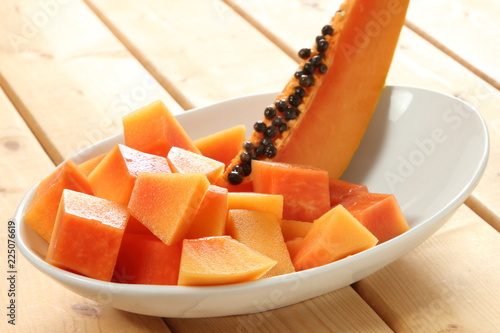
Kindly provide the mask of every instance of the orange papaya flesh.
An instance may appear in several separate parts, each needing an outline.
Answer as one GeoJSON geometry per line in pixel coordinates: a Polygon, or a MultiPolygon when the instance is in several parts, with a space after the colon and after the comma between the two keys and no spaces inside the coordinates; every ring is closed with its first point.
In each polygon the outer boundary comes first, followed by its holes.
{"type": "Polygon", "coordinates": [[[267,107],[263,119],[255,124],[254,131],[248,139],[254,146],[250,150],[242,149],[234,158],[223,176],[231,185],[249,181],[249,172],[243,172],[247,159],[241,159],[242,154],[249,154],[258,159],[270,159],[274,161],[315,166],[327,171],[331,177],[337,178],[343,173],[362,140],[384,86],[385,81],[405,18],[409,0],[396,1],[346,0],[332,18],[329,24],[322,29],[322,35],[317,37],[316,44],[305,52],[300,51],[299,55],[302,59],[298,69],[273,104],[267,107]]]}
{"type": "Polygon", "coordinates": [[[330,206],[333,207],[341,203],[345,197],[352,195],[354,192],[359,191],[368,192],[368,188],[364,185],[356,184],[335,178],[330,178],[329,181],[330,203],[330,206]]]}
{"type": "Polygon", "coordinates": [[[302,246],[304,241],[304,238],[293,238],[295,239],[287,240],[285,243],[287,247],[292,263],[295,259],[295,257],[298,252],[302,246]]]}
{"type": "Polygon", "coordinates": [[[162,101],[155,101],[148,105],[124,116],[122,120],[125,144],[130,147],[143,152],[160,156],[165,157],[172,146],[189,150],[196,153],[201,153],[174,116],[162,101]]]}
{"type": "Polygon", "coordinates": [[[207,179],[203,174],[197,173],[183,174],[179,173],[149,173],[144,172],[138,174],[130,199],[128,206],[129,213],[136,218],[152,232],[156,236],[166,244],[171,245],[182,240],[189,228],[192,221],[198,210],[210,184],[207,179]]]}
{"type": "Polygon", "coordinates": [[[311,222],[327,212],[330,208],[328,173],[324,170],[312,167],[282,163],[256,160],[252,162],[253,174],[253,185],[254,191],[259,193],[278,194],[283,195],[283,218],[287,219],[311,222]]]}
{"type": "Polygon", "coordinates": [[[145,153],[118,143],[102,160],[89,175],[88,179],[95,196],[114,201],[127,205],[138,173],[141,172],[151,172],[170,173],[171,170],[165,157],[145,153]]]}
{"type": "Polygon", "coordinates": [[[191,222],[189,229],[184,237],[190,239],[214,236],[224,236],[227,217],[228,207],[228,190],[214,185],[210,185],[196,213],[191,222]]]}
{"type": "Polygon", "coordinates": [[[225,165],[221,162],[193,152],[177,147],[172,147],[167,155],[167,159],[172,171],[182,173],[201,173],[205,175],[212,184],[218,179],[225,169],[225,165]]]}
{"type": "Polygon", "coordinates": [[[237,125],[198,139],[193,141],[195,145],[199,150],[202,155],[216,160],[222,162],[226,166],[228,166],[233,158],[239,151],[246,138],[246,129],[244,125],[237,125]]]}
{"type": "Polygon", "coordinates": [[[361,191],[352,194],[344,198],[341,204],[373,234],[379,239],[379,244],[387,241],[409,230],[409,226],[394,195],[390,194],[372,193],[361,191]]]}
{"type": "Polygon", "coordinates": [[[284,238],[285,242],[298,238],[304,238],[311,229],[313,224],[309,222],[300,221],[294,220],[283,220],[281,226],[282,233],[284,238]]]}
{"type": "Polygon", "coordinates": [[[283,236],[281,232],[280,221],[274,214],[267,212],[237,209],[229,210],[227,226],[228,233],[231,237],[270,258],[277,261],[277,264],[264,275],[263,278],[285,274],[294,272],[295,270],[290,258],[283,236]]]}
{"type": "Polygon", "coordinates": [[[344,208],[342,205],[338,205],[313,222],[313,226],[304,239],[300,248],[294,256],[293,263],[297,271],[320,266],[342,259],[370,248],[376,245],[378,241],[376,237],[344,208]]]}
{"type": "Polygon", "coordinates": [[[121,283],[161,285],[177,285],[180,262],[182,243],[180,242],[170,246],[166,245],[154,235],[149,235],[125,233],[121,245],[114,270],[113,281],[121,283]]]}
{"type": "Polygon", "coordinates": [[[62,194],[64,189],[68,189],[88,194],[93,194],[86,176],[73,161],[69,160],[60,165],[50,174],[41,180],[36,190],[24,216],[25,222],[39,235],[48,242],[50,241],[54,226],[62,194]]]}
{"type": "Polygon", "coordinates": [[[258,279],[273,267],[277,262],[228,236],[219,236],[194,239],[185,239],[183,243],[180,268],[179,273],[178,285],[190,285],[195,286],[228,284],[246,282],[258,279]]]}
{"type": "Polygon", "coordinates": [[[53,265],[93,278],[105,281],[111,280],[129,214],[125,206],[118,203],[86,194],[69,190],[64,190],[59,207],[53,234],[50,241],[46,261],[53,265]]]}
{"type": "Polygon", "coordinates": [[[238,209],[255,210],[268,212],[273,213],[281,221],[283,214],[283,196],[279,194],[267,194],[251,192],[232,192],[228,194],[228,209],[238,209]]]}
{"type": "Polygon", "coordinates": [[[128,233],[134,234],[153,235],[151,231],[144,225],[132,215],[130,215],[125,230],[125,234],[130,234],[128,233]]]}
{"type": "Polygon", "coordinates": [[[87,177],[102,160],[106,155],[106,153],[99,155],[79,164],[78,163],[78,167],[87,177]]]}

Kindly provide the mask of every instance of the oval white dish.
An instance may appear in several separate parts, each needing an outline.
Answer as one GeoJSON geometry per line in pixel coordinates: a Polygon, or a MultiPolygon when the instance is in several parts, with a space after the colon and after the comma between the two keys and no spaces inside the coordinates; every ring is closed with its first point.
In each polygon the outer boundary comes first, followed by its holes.
{"type": "MultiPolygon", "coordinates": [[[[372,274],[414,248],[439,229],[465,200],[479,182],[486,166],[489,146],[487,129],[479,113],[461,100],[437,92],[413,87],[387,86],[384,90],[368,130],[343,179],[367,185],[371,192],[390,193],[395,195],[411,227],[405,234],[366,251],[324,266],[291,274],[240,284],[209,287],[193,287],[120,284],[100,281],[68,272],[50,265],[43,261],[48,246],[23,220],[23,214],[34,192],[36,185],[22,199],[15,214],[17,245],[24,256],[37,268],[75,293],[122,310],[154,316],[173,317],[206,317],[245,314],[268,310],[300,302],[341,288],[372,274]]],[[[190,136],[195,139],[238,124],[244,124],[251,130],[254,121],[262,117],[263,108],[275,99],[276,92],[235,98],[180,114],[177,118],[190,136]]],[[[108,151],[114,144],[123,142],[123,136],[119,135],[95,144],[70,158],[78,163],[108,151]]]]}

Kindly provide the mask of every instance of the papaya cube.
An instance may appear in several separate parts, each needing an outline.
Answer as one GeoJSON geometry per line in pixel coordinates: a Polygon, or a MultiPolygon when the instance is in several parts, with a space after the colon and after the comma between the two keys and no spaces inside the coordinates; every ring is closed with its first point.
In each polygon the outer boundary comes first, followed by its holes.
{"type": "Polygon", "coordinates": [[[238,155],[242,145],[246,138],[246,130],[244,125],[237,125],[198,139],[194,141],[195,146],[199,149],[202,155],[214,159],[223,163],[228,166],[233,158],[238,155]]]}
{"type": "Polygon", "coordinates": [[[228,190],[224,188],[213,185],[210,185],[196,214],[193,219],[189,228],[184,238],[199,238],[213,236],[224,236],[228,210],[228,190]]]}
{"type": "Polygon", "coordinates": [[[252,165],[253,188],[255,192],[283,195],[284,199],[283,218],[287,219],[311,222],[326,213],[330,208],[329,183],[329,177],[327,171],[312,167],[267,161],[253,160],[252,165]]]}
{"type": "Polygon", "coordinates": [[[296,255],[302,246],[304,239],[305,238],[295,238],[285,242],[286,245],[290,256],[293,262],[296,255]]]}
{"type": "Polygon", "coordinates": [[[182,250],[178,284],[187,286],[218,285],[245,282],[255,280],[261,277],[277,263],[275,261],[228,236],[220,236],[195,239],[184,239],[182,250]]]}
{"type": "Polygon", "coordinates": [[[129,212],[151,231],[151,232],[166,244],[171,245],[182,240],[189,228],[193,219],[196,214],[207,191],[210,184],[205,175],[198,173],[185,174],[175,173],[139,173],[132,192],[128,206],[129,212]]]}
{"type": "Polygon", "coordinates": [[[94,195],[106,199],[118,202],[127,206],[138,172],[151,172],[170,173],[171,171],[166,158],[155,155],[145,153],[118,143],[94,169],[90,174],[88,178],[90,184],[94,195]]]}
{"type": "Polygon", "coordinates": [[[297,238],[304,238],[311,229],[313,224],[309,222],[298,221],[294,220],[283,220],[281,224],[281,228],[282,232],[285,242],[297,238]]]}
{"type": "Polygon", "coordinates": [[[293,265],[281,232],[280,221],[274,214],[267,212],[236,209],[229,210],[227,226],[228,233],[231,237],[270,258],[277,261],[277,264],[262,277],[268,277],[290,273],[294,272],[295,270],[293,265]]]}
{"type": "Polygon", "coordinates": [[[138,234],[149,235],[153,235],[151,231],[132,215],[130,215],[125,230],[125,234],[138,234]]]}
{"type": "Polygon", "coordinates": [[[125,233],[122,242],[116,263],[113,277],[116,282],[135,284],[166,285],[177,285],[180,262],[182,243],[180,242],[170,246],[165,244],[159,239],[153,235],[125,233]]]}
{"type": "Polygon", "coordinates": [[[358,191],[368,192],[366,185],[357,184],[349,182],[335,178],[330,178],[329,182],[330,204],[331,208],[341,203],[344,198],[358,191]]]}
{"type": "Polygon", "coordinates": [[[46,259],[48,263],[85,276],[105,281],[110,281],[119,251],[124,231],[129,215],[125,206],[118,203],[86,194],[64,189],[46,259]]]}
{"type": "Polygon", "coordinates": [[[196,153],[177,147],[172,147],[168,153],[167,158],[169,164],[173,172],[184,173],[202,173],[207,177],[211,184],[214,184],[217,179],[221,176],[224,170],[225,166],[223,163],[196,153]]]}
{"type": "Polygon", "coordinates": [[[171,147],[175,146],[199,153],[199,151],[177,120],[164,103],[158,100],[142,108],[123,116],[122,121],[124,133],[125,144],[130,147],[146,153],[158,155],[165,158],[171,147]]]}
{"type": "Polygon", "coordinates": [[[92,195],[92,191],[86,176],[77,166],[73,161],[68,160],[59,166],[48,176],[41,180],[25,213],[24,218],[25,222],[39,235],[48,242],[50,241],[54,226],[62,194],[64,189],[68,189],[92,195]]]}
{"type": "Polygon", "coordinates": [[[106,155],[106,153],[99,155],[79,164],[78,163],[78,168],[88,177],[90,174],[94,169],[102,160],[106,155]]]}
{"type": "Polygon", "coordinates": [[[341,205],[337,205],[318,219],[314,221],[311,229],[304,239],[303,243],[301,247],[294,257],[294,265],[297,271],[320,266],[342,259],[370,248],[377,244],[377,238],[341,205]]]}
{"type": "Polygon", "coordinates": [[[228,194],[228,209],[237,209],[256,210],[268,212],[273,213],[277,218],[281,220],[283,215],[283,196],[279,194],[269,194],[250,192],[232,192],[228,194]]]}
{"type": "Polygon", "coordinates": [[[345,208],[379,239],[379,244],[389,240],[409,230],[409,226],[393,194],[370,193],[362,191],[351,194],[344,198],[342,204],[345,208]]]}

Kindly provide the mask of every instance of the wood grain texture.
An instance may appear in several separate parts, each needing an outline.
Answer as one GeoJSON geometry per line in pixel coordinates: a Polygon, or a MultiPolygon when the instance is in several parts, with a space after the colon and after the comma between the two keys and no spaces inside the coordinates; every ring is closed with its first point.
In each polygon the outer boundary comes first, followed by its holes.
{"type": "Polygon", "coordinates": [[[346,287],[336,291],[301,303],[278,309],[254,314],[216,318],[190,319],[165,319],[172,331],[177,333],[188,332],[239,332],[243,333],[260,332],[278,333],[283,332],[385,332],[392,332],[388,327],[359,296],[351,287],[346,287]]]}
{"type": "Polygon", "coordinates": [[[497,254],[500,250],[500,234],[466,207],[462,206],[450,221],[434,235],[416,249],[380,271],[355,284],[355,288],[395,332],[416,332],[425,327],[426,331],[441,332],[493,332],[498,329],[500,314],[500,259],[497,254]]]}
{"type": "Polygon", "coordinates": [[[168,86],[175,86],[183,95],[182,100],[186,108],[205,105],[214,102],[243,95],[267,91],[280,90],[292,74],[297,65],[279,49],[221,1],[205,0],[189,1],[149,1],[85,0],[108,25],[115,34],[123,38],[122,42],[144,63],[148,63],[153,76],[157,78],[167,77],[169,81],[168,86]]]}
{"type": "Polygon", "coordinates": [[[182,112],[181,108],[128,52],[81,1],[57,2],[26,1],[8,1],[0,2],[0,11],[5,15],[0,24],[0,35],[7,37],[0,39],[0,83],[39,139],[53,161],[57,163],[95,142],[121,132],[121,116],[154,100],[161,99],[175,112],[182,112]],[[47,3],[54,4],[48,9],[41,5],[47,3]]]}
{"type": "Polygon", "coordinates": [[[500,15],[500,2],[493,0],[482,0],[474,1],[468,0],[442,1],[421,0],[411,2],[410,9],[407,17],[408,21],[408,26],[423,37],[430,40],[436,46],[496,88],[500,89],[500,45],[498,41],[500,34],[500,27],[498,19],[500,15]]]}
{"type": "MultiPolygon", "coordinates": [[[[16,317],[15,326],[9,325],[4,311],[0,325],[1,332],[98,332],[156,332],[160,331],[169,332],[161,318],[150,317],[126,313],[107,306],[104,298],[102,304],[85,299],[65,289],[32,266],[17,249],[16,254],[16,274],[15,285],[16,317]]],[[[0,229],[0,247],[7,250],[7,219],[11,219],[18,204],[24,194],[40,179],[53,170],[54,165],[8,99],[4,92],[0,89],[0,172],[2,176],[0,188],[0,209],[3,213],[4,220],[0,229]]],[[[6,307],[11,300],[6,291],[10,289],[10,283],[5,277],[0,280],[0,303],[6,307]]],[[[6,257],[2,256],[2,264],[3,274],[7,275],[5,265],[6,257]]]]}

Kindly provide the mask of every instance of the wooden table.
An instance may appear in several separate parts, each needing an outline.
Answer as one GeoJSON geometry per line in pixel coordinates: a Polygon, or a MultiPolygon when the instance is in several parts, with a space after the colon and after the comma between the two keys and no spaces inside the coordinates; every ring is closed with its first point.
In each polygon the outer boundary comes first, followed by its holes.
{"type": "MultiPolygon", "coordinates": [[[[174,113],[245,94],[281,89],[297,66],[296,50],[308,46],[341,2],[334,0],[299,1],[233,0],[162,1],[158,0],[1,0],[0,8],[0,202],[4,222],[0,231],[2,273],[7,275],[7,223],[20,199],[31,186],[67,157],[89,145],[120,132],[122,116],[155,99],[162,99],[174,113]]],[[[480,184],[448,223],[424,243],[389,266],[351,286],[295,305],[258,314],[204,319],[157,318],[127,313],[83,298],[64,289],[31,266],[18,252],[15,292],[16,308],[15,327],[8,324],[8,282],[5,276],[0,277],[1,302],[0,331],[39,332],[203,332],[387,332],[492,332],[500,330],[500,94],[500,32],[499,27],[500,1],[445,0],[441,1],[413,0],[387,83],[419,86],[438,90],[461,98],[478,109],[488,124],[491,146],[489,163],[480,184]]]]}

